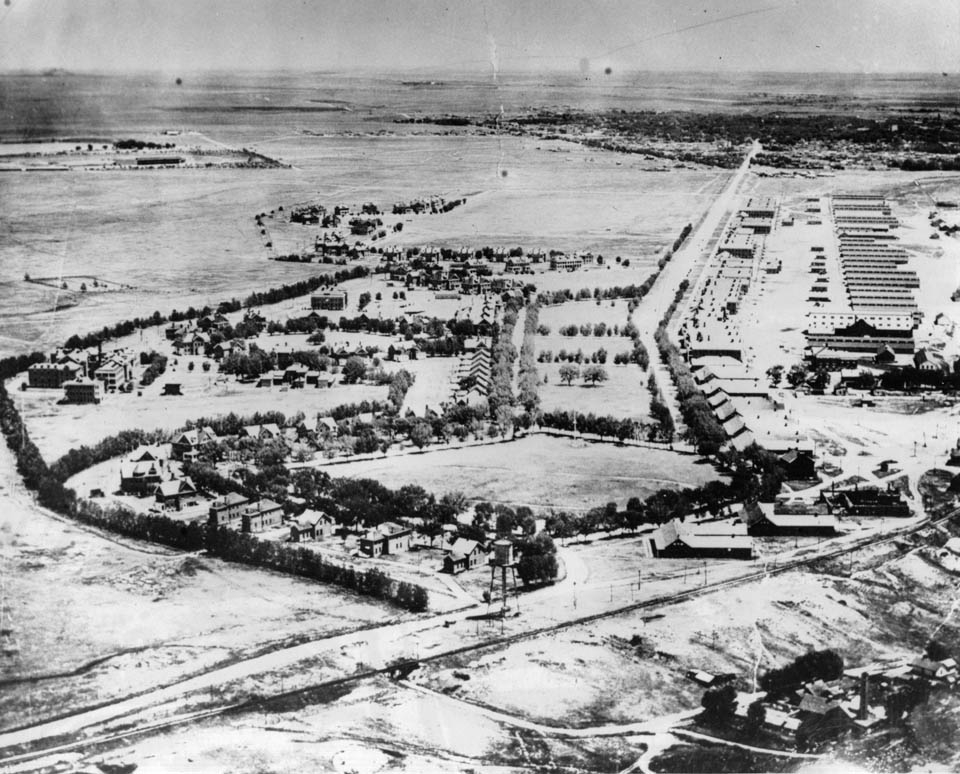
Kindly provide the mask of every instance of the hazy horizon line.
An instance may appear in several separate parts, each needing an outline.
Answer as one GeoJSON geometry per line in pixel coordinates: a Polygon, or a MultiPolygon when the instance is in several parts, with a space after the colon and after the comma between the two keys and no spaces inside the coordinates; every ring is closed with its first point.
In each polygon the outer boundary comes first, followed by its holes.
{"type": "Polygon", "coordinates": [[[392,75],[419,76],[417,80],[427,80],[432,75],[498,79],[502,77],[550,75],[617,77],[646,74],[681,74],[722,76],[767,75],[829,75],[850,77],[903,76],[956,77],[960,73],[937,70],[838,70],[744,69],[732,68],[720,70],[689,68],[628,68],[608,73],[601,69],[584,73],[574,68],[515,69],[498,68],[494,73],[491,69],[435,68],[383,68],[320,69],[283,67],[279,68],[230,68],[220,67],[179,69],[167,68],[117,69],[81,69],[58,66],[45,67],[0,69],[0,75],[49,75],[54,73],[71,75],[130,76],[154,75],[167,77],[180,75],[275,74],[362,76],[388,76],[392,75]]]}

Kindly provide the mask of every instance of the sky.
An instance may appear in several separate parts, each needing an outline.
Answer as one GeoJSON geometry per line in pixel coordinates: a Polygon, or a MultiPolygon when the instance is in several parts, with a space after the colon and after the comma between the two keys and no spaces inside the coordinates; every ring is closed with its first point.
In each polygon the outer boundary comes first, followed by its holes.
{"type": "Polygon", "coordinates": [[[960,72],[960,2],[956,0],[647,0],[113,0],[2,0],[0,7],[0,71],[56,68],[98,71],[301,70],[441,72],[455,70],[488,74],[503,71],[649,70],[839,72],[960,72]]]}

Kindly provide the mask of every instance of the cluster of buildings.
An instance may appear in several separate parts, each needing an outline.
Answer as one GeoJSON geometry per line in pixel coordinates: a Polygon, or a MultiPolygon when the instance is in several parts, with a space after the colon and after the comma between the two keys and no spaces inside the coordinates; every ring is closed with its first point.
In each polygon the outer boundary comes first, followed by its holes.
{"type": "MultiPolygon", "coordinates": [[[[806,537],[831,538],[841,532],[840,517],[870,517],[893,518],[910,517],[910,504],[899,489],[889,486],[885,488],[870,487],[822,490],[816,502],[801,502],[750,503],[738,506],[727,506],[717,515],[695,514],[683,519],[675,518],[661,525],[646,536],[643,542],[643,551],[646,556],[653,558],[698,559],[754,559],[754,539],[774,537],[806,537]]],[[[803,457],[789,453],[780,456],[794,457],[794,462],[803,457]]]]}
{"type": "Polygon", "coordinates": [[[686,352],[697,383],[734,447],[742,450],[755,441],[754,434],[744,421],[748,408],[757,402],[765,404],[769,401],[768,380],[755,372],[745,362],[740,316],[745,298],[763,274],[780,272],[780,261],[766,256],[766,237],[787,223],[776,200],[768,197],[750,197],[734,216],[718,243],[715,254],[708,263],[696,290],[698,294],[688,317],[681,325],[678,335],[679,345],[686,352]]]}
{"type": "MultiPolygon", "coordinates": [[[[266,498],[254,500],[232,491],[212,502],[209,509],[208,524],[214,528],[223,527],[246,533],[258,533],[280,527],[284,519],[284,511],[282,505],[266,498]]],[[[302,533],[298,532],[298,541],[302,533]]]]}
{"type": "Polygon", "coordinates": [[[104,353],[102,346],[92,350],[56,351],[47,362],[36,363],[27,370],[27,386],[32,389],[62,389],[64,403],[99,403],[106,393],[132,390],[138,361],[136,354],[127,349],[119,348],[104,353]]]}
{"type": "Polygon", "coordinates": [[[570,255],[560,252],[551,251],[549,258],[549,265],[551,270],[560,271],[575,271],[586,266],[600,265],[603,259],[590,252],[575,252],[570,255]]]}
{"type": "Polygon", "coordinates": [[[453,378],[455,384],[453,399],[457,404],[476,405],[487,399],[491,385],[492,356],[489,346],[482,341],[473,352],[466,352],[461,355],[459,364],[453,378]]]}
{"type": "MultiPolygon", "coordinates": [[[[425,248],[411,258],[408,253],[398,249],[384,252],[381,264],[374,271],[387,274],[390,280],[401,283],[409,289],[416,287],[425,288],[439,292],[453,292],[467,295],[491,293],[500,294],[522,287],[522,281],[514,276],[500,275],[494,276],[489,261],[475,257],[473,251],[464,248],[453,256],[452,260],[445,259],[437,248],[425,248]]],[[[525,273],[511,262],[510,274],[525,273]]],[[[523,263],[523,258],[511,259],[523,263]]]]}
{"type": "MultiPolygon", "coordinates": [[[[955,689],[958,679],[958,666],[953,658],[938,660],[923,657],[912,662],[890,667],[847,669],[839,679],[827,681],[816,679],[774,699],[767,697],[762,700],[764,709],[763,730],[773,734],[792,747],[803,749],[815,749],[840,737],[848,735],[860,736],[876,730],[886,722],[900,718],[887,718],[887,707],[897,705],[887,701],[892,694],[910,691],[918,687],[955,689]]],[[[749,702],[739,702],[734,714],[743,722],[747,721],[749,702]]]]}
{"type": "Polygon", "coordinates": [[[906,251],[897,244],[896,228],[900,225],[883,198],[865,194],[838,194],[828,198],[827,206],[833,226],[835,244],[812,247],[810,272],[815,276],[808,300],[820,308],[807,314],[805,358],[815,365],[834,369],[865,362],[891,362],[901,355],[912,355],[915,349],[914,332],[922,316],[914,295],[920,281],[915,272],[901,268],[909,260],[906,251]]]}
{"type": "Polygon", "coordinates": [[[163,449],[157,446],[140,446],[120,462],[120,491],[125,494],[141,497],[153,496],[157,505],[165,509],[178,511],[188,504],[195,504],[198,492],[190,478],[182,475],[179,465],[171,461],[163,449]]]}

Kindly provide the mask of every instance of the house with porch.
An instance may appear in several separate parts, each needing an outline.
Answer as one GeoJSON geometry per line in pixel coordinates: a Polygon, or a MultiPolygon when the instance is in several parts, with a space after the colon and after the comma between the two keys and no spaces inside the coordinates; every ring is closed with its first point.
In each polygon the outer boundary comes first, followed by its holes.
{"type": "Polygon", "coordinates": [[[187,501],[197,497],[197,491],[189,477],[166,480],[157,485],[154,491],[156,503],[166,508],[179,511],[187,501]]]}

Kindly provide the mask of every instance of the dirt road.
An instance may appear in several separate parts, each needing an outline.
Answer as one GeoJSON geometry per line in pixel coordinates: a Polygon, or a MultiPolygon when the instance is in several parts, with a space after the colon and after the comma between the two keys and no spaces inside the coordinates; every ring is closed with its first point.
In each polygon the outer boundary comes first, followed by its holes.
{"type": "Polygon", "coordinates": [[[760,151],[762,145],[755,141],[746,154],[742,163],[731,178],[727,186],[713,202],[681,246],[664,267],[650,291],[634,313],[634,321],[640,332],[642,342],[650,354],[651,365],[675,424],[679,428],[681,421],[676,396],[669,372],[659,358],[654,334],[658,324],[669,306],[681,281],[692,278],[695,271],[709,256],[719,232],[736,201],[736,197],[754,155],[760,151]]]}

